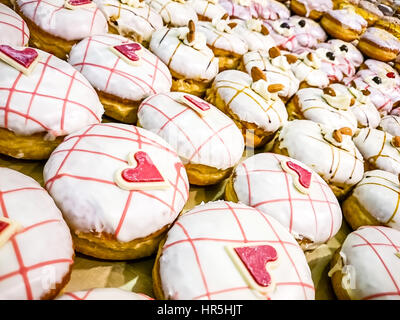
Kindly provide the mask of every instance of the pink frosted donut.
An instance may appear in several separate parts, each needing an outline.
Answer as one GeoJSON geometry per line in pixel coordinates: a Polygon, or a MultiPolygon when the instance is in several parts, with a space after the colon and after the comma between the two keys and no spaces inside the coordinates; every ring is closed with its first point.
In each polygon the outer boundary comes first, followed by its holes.
{"type": "Polygon", "coordinates": [[[24,20],[21,17],[8,7],[0,3],[0,44],[7,44],[13,46],[26,46],[29,40],[30,34],[28,27],[24,20]]]}
{"type": "Polygon", "coordinates": [[[5,168],[0,168],[0,201],[1,205],[0,220],[0,300],[15,300],[50,299],[55,297],[58,293],[68,282],[74,254],[70,232],[59,210],[47,192],[34,180],[16,171],[5,168]],[[7,228],[12,227],[14,222],[17,226],[16,233],[12,233],[10,237],[6,236],[7,228]],[[5,219],[12,223],[4,229],[5,219]]]}
{"type": "Polygon", "coordinates": [[[269,153],[261,153],[251,157],[240,163],[235,170],[226,193],[227,198],[233,190],[238,201],[262,211],[278,220],[306,249],[327,241],[336,235],[342,223],[342,214],[340,206],[331,189],[321,177],[309,167],[294,159],[277,154],[269,153]],[[286,163],[294,165],[298,171],[291,171],[287,169],[286,163]],[[303,187],[299,182],[302,178],[307,187],[303,187]]]}
{"type": "Polygon", "coordinates": [[[274,218],[244,204],[222,201],[216,201],[200,205],[180,216],[168,233],[165,242],[159,252],[153,273],[158,281],[154,288],[156,297],[174,300],[257,300],[276,299],[313,300],[315,295],[311,273],[303,252],[293,236],[274,218]],[[250,260],[245,258],[246,253],[258,258],[250,260]]]}
{"type": "Polygon", "coordinates": [[[116,288],[96,288],[85,291],[71,292],[64,293],[55,300],[154,300],[146,295],[132,292],[131,292],[116,288]]]}

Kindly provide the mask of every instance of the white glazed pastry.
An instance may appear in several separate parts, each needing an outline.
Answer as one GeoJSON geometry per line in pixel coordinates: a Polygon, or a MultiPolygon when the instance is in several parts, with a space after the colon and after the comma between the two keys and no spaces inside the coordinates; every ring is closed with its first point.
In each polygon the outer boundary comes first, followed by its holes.
{"type": "Polygon", "coordinates": [[[230,169],[228,173],[241,159],[244,148],[244,143],[240,132],[236,127],[233,121],[214,106],[197,97],[180,92],[169,92],[171,93],[153,95],[143,101],[139,108],[138,115],[138,121],[141,127],[153,132],[165,139],[177,152],[186,167],[190,182],[197,184],[196,178],[207,184],[207,177],[198,177],[197,165],[208,167],[204,174],[213,174],[214,170],[222,171],[230,169]],[[197,109],[197,105],[205,110],[197,109]]]}
{"type": "Polygon", "coordinates": [[[207,99],[232,118],[241,130],[246,142],[247,146],[258,147],[266,143],[279,128],[287,122],[287,112],[284,104],[278,95],[279,90],[283,85],[273,83],[267,78],[266,80],[253,78],[246,73],[235,70],[228,70],[218,74],[214,81],[212,86],[207,93],[207,99]]]}
{"type": "Polygon", "coordinates": [[[299,81],[291,70],[291,63],[295,63],[297,61],[297,57],[292,55],[287,56],[288,53],[282,52],[274,46],[268,51],[264,51],[260,50],[256,51],[250,51],[243,56],[243,66],[245,71],[250,74],[253,67],[256,67],[263,71],[269,82],[276,84],[280,84],[284,86],[278,93],[282,99],[287,100],[291,97],[298,91],[300,82],[299,81]]]}
{"type": "Polygon", "coordinates": [[[157,298],[180,300],[210,300],[214,299],[231,300],[255,300],[276,299],[313,300],[315,296],[314,287],[310,270],[303,253],[293,236],[274,218],[246,205],[223,201],[217,201],[200,205],[182,215],[169,231],[164,244],[160,249],[153,273],[156,279],[154,289],[157,298]],[[257,259],[248,259],[249,255],[257,259]]]}
{"type": "Polygon", "coordinates": [[[309,167],[294,159],[277,154],[269,153],[261,153],[251,157],[240,163],[235,170],[225,194],[226,198],[230,200],[232,190],[235,200],[260,210],[278,220],[306,249],[325,242],[332,238],[338,231],[342,222],[342,215],[340,206],[334,194],[323,179],[309,167]]]}
{"type": "Polygon", "coordinates": [[[74,254],[70,232],[59,210],[47,192],[33,179],[18,172],[7,168],[0,168],[1,209],[0,218],[0,266],[0,300],[16,300],[53,299],[69,280],[74,254]],[[18,226],[10,234],[6,231],[14,225],[18,226]]]}
{"type": "Polygon", "coordinates": [[[311,18],[317,20],[321,17],[323,13],[332,9],[333,9],[333,4],[332,0],[290,0],[290,7],[294,13],[303,16],[311,18]]]}
{"type": "Polygon", "coordinates": [[[29,40],[30,34],[28,27],[25,21],[14,11],[5,5],[0,3],[0,44],[7,44],[13,46],[18,46],[22,47],[27,45],[29,40]]]}
{"type": "Polygon", "coordinates": [[[322,42],[317,45],[317,48],[321,48],[320,47],[328,49],[334,53],[336,58],[340,60],[340,61],[343,66],[343,73],[347,74],[350,72],[344,71],[352,66],[357,68],[363,63],[364,59],[362,54],[352,43],[343,41],[339,39],[331,39],[326,42],[322,42]]]}
{"type": "Polygon", "coordinates": [[[377,27],[369,27],[362,35],[358,44],[358,48],[368,57],[382,61],[390,61],[396,59],[400,52],[400,40],[389,32],[381,28],[377,27]]]}
{"type": "Polygon", "coordinates": [[[219,70],[219,61],[214,55],[213,51],[207,46],[205,35],[197,30],[192,31],[187,27],[179,28],[163,28],[154,32],[150,44],[150,50],[164,62],[170,70],[173,77],[172,91],[182,91],[198,95],[202,95],[205,91],[209,84],[217,74],[219,70]],[[191,41],[187,41],[189,36],[191,41]]]}
{"type": "Polygon", "coordinates": [[[395,115],[389,115],[382,117],[382,118],[379,124],[379,128],[384,131],[392,135],[393,136],[400,136],[400,117],[395,115]]]}
{"type": "Polygon", "coordinates": [[[352,131],[345,128],[332,130],[310,120],[295,120],[289,122],[283,127],[278,135],[274,148],[274,152],[286,155],[302,162],[310,167],[320,175],[330,186],[333,190],[336,196],[340,198],[346,194],[352,186],[359,182],[362,178],[364,170],[364,165],[362,156],[351,139],[352,131]]]}
{"type": "Polygon", "coordinates": [[[56,300],[88,300],[86,301],[93,300],[152,300],[151,298],[145,295],[127,291],[121,289],[115,288],[96,288],[85,291],[71,292],[67,292],[57,298],[56,300]]]}
{"type": "Polygon", "coordinates": [[[165,24],[169,26],[176,27],[180,27],[188,25],[189,21],[192,20],[196,22],[198,20],[196,12],[190,4],[184,0],[144,0],[154,11],[161,15],[165,24]]]}
{"type": "Polygon", "coordinates": [[[161,16],[152,9],[144,2],[123,0],[122,2],[118,0],[95,0],[99,8],[103,13],[106,16],[110,29],[123,36],[133,39],[133,40],[147,45],[150,41],[152,33],[163,26],[163,20],[161,16]]]}
{"type": "Polygon", "coordinates": [[[189,0],[188,3],[196,12],[199,20],[202,21],[211,21],[215,18],[219,19],[223,17],[227,12],[226,11],[218,2],[218,0],[189,0]]]}
{"type": "Polygon", "coordinates": [[[120,260],[134,259],[152,254],[168,225],[172,223],[181,211],[188,198],[188,182],[186,172],[179,158],[170,145],[157,135],[144,129],[129,125],[112,123],[104,123],[89,126],[75,132],[67,137],[52,154],[44,168],[44,176],[45,186],[63,213],[65,219],[71,229],[75,247],[79,251],[89,255],[105,259],[120,260]],[[156,181],[163,182],[162,186],[153,186],[156,181]]]}
{"type": "Polygon", "coordinates": [[[159,58],[141,45],[121,36],[109,34],[105,35],[89,37],[83,40],[73,47],[68,58],[68,62],[86,77],[99,94],[100,98],[106,110],[106,114],[123,122],[136,123],[136,118],[137,108],[142,100],[153,94],[169,92],[172,84],[172,78],[168,68],[159,58]],[[109,48],[120,48],[126,54],[121,56],[109,48]],[[138,61],[132,61],[127,58],[130,54],[134,54],[138,57],[138,61]],[[140,50],[133,51],[129,49],[135,44],[140,50]],[[132,108],[127,106],[132,104],[132,108]]]}
{"type": "Polygon", "coordinates": [[[345,240],[337,256],[336,272],[333,276],[333,283],[336,294],[340,296],[344,294],[346,299],[361,300],[400,300],[400,255],[399,251],[400,247],[400,231],[390,228],[378,226],[369,226],[363,227],[349,234],[345,240]]]}
{"type": "Polygon", "coordinates": [[[355,144],[363,156],[368,169],[378,169],[387,171],[396,174],[400,174],[400,144],[397,138],[386,132],[375,129],[365,128],[357,132],[353,138],[355,144]]]}

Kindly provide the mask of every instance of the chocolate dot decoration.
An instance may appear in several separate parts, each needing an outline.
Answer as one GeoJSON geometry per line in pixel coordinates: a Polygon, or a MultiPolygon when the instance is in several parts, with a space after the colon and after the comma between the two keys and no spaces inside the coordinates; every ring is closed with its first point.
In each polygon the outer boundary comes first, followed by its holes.
{"type": "Polygon", "coordinates": [[[302,28],[306,25],[306,21],[303,19],[301,19],[298,23],[302,28]]]}
{"type": "Polygon", "coordinates": [[[288,23],[284,22],[279,26],[282,28],[290,29],[290,25],[288,23]]]}
{"type": "Polygon", "coordinates": [[[348,52],[348,47],[346,45],[342,45],[341,47],[340,45],[340,50],[346,52],[348,52]]]}
{"type": "Polygon", "coordinates": [[[330,60],[333,61],[335,60],[335,56],[333,52],[330,51],[326,53],[326,57],[330,60]]]}
{"type": "Polygon", "coordinates": [[[372,80],[377,84],[381,84],[382,82],[381,78],[377,76],[375,76],[372,80]]]}

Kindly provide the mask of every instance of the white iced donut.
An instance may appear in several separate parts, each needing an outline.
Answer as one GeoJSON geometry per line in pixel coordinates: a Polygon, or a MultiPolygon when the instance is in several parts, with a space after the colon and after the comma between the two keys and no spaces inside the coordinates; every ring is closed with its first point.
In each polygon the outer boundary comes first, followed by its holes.
{"type": "MultiPolygon", "coordinates": [[[[297,240],[303,242],[306,249],[316,244],[324,243],[333,237],[338,231],[342,222],[342,213],[339,203],[330,188],[320,176],[310,168],[298,161],[282,155],[270,153],[261,153],[248,158],[239,164],[232,177],[232,188],[238,201],[255,208],[273,217],[286,227],[297,240]],[[285,165],[288,161],[297,171],[287,171],[285,165]],[[299,180],[303,185],[298,186],[299,180]]],[[[228,189],[225,195],[229,197],[228,189]]]]}
{"type": "Polygon", "coordinates": [[[211,21],[215,18],[219,19],[224,16],[227,12],[226,11],[218,2],[218,0],[189,0],[188,2],[196,12],[199,20],[204,21],[211,21]]]}
{"type": "Polygon", "coordinates": [[[152,33],[163,26],[163,20],[161,16],[152,9],[144,2],[134,1],[133,0],[131,5],[127,0],[123,3],[117,0],[95,0],[99,8],[107,18],[110,27],[117,31],[117,33],[141,43],[148,44],[150,41],[152,33]]]}
{"type": "Polygon", "coordinates": [[[7,44],[13,46],[26,46],[29,40],[30,34],[28,27],[25,21],[14,11],[5,5],[0,3],[0,44],[7,44]]]}
{"type": "Polygon", "coordinates": [[[100,99],[106,107],[106,114],[123,122],[136,123],[136,116],[137,108],[142,100],[153,94],[169,92],[172,84],[172,77],[168,68],[159,58],[141,45],[121,36],[117,35],[106,34],[86,38],[73,47],[68,58],[68,62],[86,77],[86,78],[99,93],[100,99]],[[134,52],[138,58],[134,63],[123,55],[116,54],[112,48],[121,46],[127,50],[123,52],[128,56],[132,53],[129,49],[129,45],[138,45],[139,50],[134,52]],[[127,106],[128,102],[137,106],[127,113],[123,109],[127,106]]]}
{"type": "Polygon", "coordinates": [[[282,149],[284,149],[283,153],[294,159],[299,160],[313,169],[331,186],[336,196],[340,197],[347,193],[352,186],[359,182],[362,178],[364,170],[364,165],[362,156],[353,142],[350,135],[344,133],[339,135],[340,139],[335,139],[338,133],[319,124],[309,120],[294,120],[287,123],[280,132],[277,138],[277,143],[274,149],[275,153],[282,153],[282,149]]]}
{"type": "Polygon", "coordinates": [[[70,232],[59,210],[47,192],[33,179],[18,172],[7,168],[0,168],[0,191],[1,197],[0,230],[0,281],[0,300],[16,300],[53,299],[68,281],[73,261],[74,254],[70,232]],[[11,234],[6,231],[15,225],[18,227],[11,234]],[[3,228],[8,218],[9,225],[3,228]]]}
{"type": "Polygon", "coordinates": [[[303,16],[312,18],[318,20],[322,14],[323,13],[332,9],[333,9],[333,5],[332,0],[294,0],[296,1],[291,0],[290,3],[291,9],[298,14],[303,16]]]}
{"type": "Polygon", "coordinates": [[[387,132],[393,136],[400,136],[400,117],[395,115],[387,115],[382,118],[379,124],[379,128],[384,131],[387,132]]]}
{"type": "Polygon", "coordinates": [[[156,12],[161,15],[165,24],[169,26],[178,27],[186,26],[190,20],[196,21],[198,20],[196,11],[194,9],[189,3],[184,0],[145,0],[146,3],[156,12]]]}
{"type": "MultiPolygon", "coordinates": [[[[317,48],[322,47],[334,52],[336,58],[340,60],[343,65],[344,69],[342,70],[347,70],[344,66],[348,65],[352,65],[357,68],[363,63],[364,59],[362,54],[352,43],[343,41],[339,39],[331,39],[326,42],[318,43],[317,48]]],[[[346,74],[349,72],[343,72],[346,74]]]]}
{"type": "Polygon", "coordinates": [[[162,231],[175,220],[188,199],[188,182],[186,172],[180,159],[170,145],[157,135],[144,129],[129,125],[112,123],[103,123],[89,126],[68,136],[52,154],[44,168],[45,186],[63,213],[64,217],[71,229],[76,249],[90,255],[108,259],[131,259],[151,254],[157,245],[162,231]],[[162,181],[162,186],[153,184],[162,181]]]}
{"type": "Polygon", "coordinates": [[[313,300],[315,296],[314,287],[310,270],[303,253],[293,236],[274,218],[246,205],[223,201],[217,201],[200,205],[181,216],[169,231],[165,242],[160,249],[154,272],[159,279],[154,289],[158,298],[178,300],[211,300],[215,299],[230,300],[254,300],[277,299],[313,300]],[[246,254],[251,255],[258,259],[247,259],[246,254]]]}
{"type": "Polygon", "coordinates": [[[151,298],[145,295],[127,291],[121,289],[115,288],[96,288],[85,291],[71,292],[67,292],[57,298],[56,300],[152,300],[151,298]]]}
{"type": "Polygon", "coordinates": [[[372,169],[378,169],[387,171],[396,174],[400,174],[400,145],[396,147],[397,144],[393,141],[395,137],[388,133],[377,129],[364,128],[359,130],[352,139],[363,156],[367,166],[372,169]]]}
{"type": "Polygon", "coordinates": [[[250,74],[253,67],[257,67],[264,72],[267,80],[272,83],[281,84],[285,87],[279,92],[279,96],[285,100],[287,100],[291,97],[298,91],[300,82],[299,81],[291,70],[291,66],[288,61],[286,55],[282,52],[278,54],[278,50],[273,50],[277,56],[271,57],[268,51],[259,50],[246,53],[243,57],[243,63],[245,71],[250,74]]]}
{"type": "Polygon", "coordinates": [[[345,291],[347,296],[351,299],[356,300],[386,300],[390,299],[399,300],[400,298],[400,236],[400,231],[391,228],[378,226],[369,226],[360,228],[347,236],[340,250],[339,265],[341,270],[336,271],[341,275],[333,282],[335,290],[345,291]]]}

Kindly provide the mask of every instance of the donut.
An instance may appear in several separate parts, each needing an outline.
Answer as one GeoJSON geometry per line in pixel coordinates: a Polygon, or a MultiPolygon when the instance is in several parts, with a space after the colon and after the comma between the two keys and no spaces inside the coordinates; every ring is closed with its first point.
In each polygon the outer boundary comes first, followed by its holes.
{"type": "Polygon", "coordinates": [[[293,73],[300,83],[300,88],[311,87],[318,87],[323,88],[328,86],[331,82],[329,77],[327,73],[322,70],[322,63],[321,56],[315,52],[308,52],[306,51],[296,57],[299,59],[291,65],[291,69],[293,73]]]}
{"type": "Polygon", "coordinates": [[[400,231],[391,228],[380,226],[367,226],[354,231],[347,236],[341,248],[335,254],[331,262],[332,269],[330,271],[333,288],[338,299],[345,300],[387,300],[391,299],[400,300],[400,260],[399,256],[400,244],[400,231]]]}
{"type": "Polygon", "coordinates": [[[274,218],[287,228],[303,248],[308,250],[331,239],[340,229],[342,221],[342,214],[340,206],[334,194],[324,180],[309,167],[294,159],[273,153],[259,153],[240,163],[229,180],[225,192],[225,200],[243,203],[257,209],[274,218]]]}
{"type": "Polygon", "coordinates": [[[57,298],[56,300],[151,300],[153,299],[143,294],[131,292],[116,288],[95,288],[85,291],[67,292],[57,298]]]}
{"type": "Polygon", "coordinates": [[[218,19],[222,18],[225,14],[227,14],[226,10],[218,3],[218,0],[189,0],[188,2],[192,8],[196,11],[198,18],[198,20],[203,21],[211,21],[215,18],[218,19]]]}
{"type": "Polygon", "coordinates": [[[399,136],[393,136],[386,132],[376,129],[365,128],[361,129],[354,135],[353,140],[357,148],[362,155],[365,161],[365,171],[377,169],[384,170],[396,174],[400,174],[400,140],[399,136]]]}
{"type": "Polygon", "coordinates": [[[358,45],[358,47],[364,54],[370,58],[386,62],[396,59],[400,52],[400,40],[388,32],[383,29],[378,28],[374,27],[369,27],[365,32],[360,38],[358,45]]]}
{"type": "Polygon", "coordinates": [[[287,123],[277,135],[277,138],[272,148],[272,152],[288,156],[302,162],[306,165],[310,167],[324,179],[332,189],[336,196],[341,199],[350,191],[351,187],[361,180],[364,172],[364,162],[362,156],[351,139],[352,130],[349,128],[331,129],[315,122],[308,120],[294,120],[287,123]]]}
{"type": "Polygon", "coordinates": [[[91,125],[75,132],[65,138],[64,142],[54,151],[44,167],[44,178],[45,186],[61,211],[70,228],[76,250],[92,257],[111,260],[129,260],[148,256],[153,253],[168,227],[180,213],[188,198],[188,181],[184,166],[173,149],[163,139],[149,131],[126,124],[106,123],[91,125]]]}
{"type": "Polygon", "coordinates": [[[384,17],[384,15],[381,10],[380,10],[376,4],[369,1],[361,0],[358,5],[356,9],[357,14],[361,15],[368,23],[369,27],[375,24],[376,22],[384,17]]]}
{"type": "Polygon", "coordinates": [[[366,20],[352,10],[345,8],[347,9],[334,10],[330,10],[324,13],[320,21],[321,25],[324,29],[331,37],[339,39],[345,41],[350,42],[359,38],[359,37],[366,29],[368,24],[366,20]]]}
{"type": "Polygon", "coordinates": [[[64,60],[74,44],[86,37],[93,35],[107,33],[108,28],[106,19],[94,2],[87,0],[84,5],[80,6],[78,0],[52,0],[51,2],[38,0],[16,0],[15,7],[16,11],[26,22],[30,31],[30,44],[35,47],[50,53],[64,60]]]}
{"type": "Polygon", "coordinates": [[[341,93],[346,89],[340,91],[335,89],[333,85],[325,88],[326,89],[314,88],[304,88],[299,90],[294,97],[288,104],[287,107],[289,115],[289,120],[298,119],[307,119],[335,129],[346,127],[350,128],[354,132],[357,128],[358,123],[357,119],[351,110],[352,96],[351,94],[345,94],[341,93]]]}
{"type": "Polygon", "coordinates": [[[188,25],[191,27],[171,28],[163,28],[154,32],[150,43],[150,50],[156,55],[167,65],[172,75],[172,91],[180,91],[199,96],[203,95],[211,82],[217,74],[219,70],[219,60],[215,57],[213,51],[207,46],[205,34],[198,32],[193,21],[188,25]]]}
{"type": "Polygon", "coordinates": [[[395,115],[389,115],[382,117],[382,118],[379,124],[379,129],[380,129],[392,135],[393,136],[400,136],[400,117],[395,115]]]}
{"type": "Polygon", "coordinates": [[[105,108],[105,114],[120,121],[130,123],[136,123],[137,119],[137,108],[144,99],[153,94],[169,92],[172,84],[172,78],[167,66],[156,56],[137,42],[133,42],[128,39],[118,35],[108,35],[95,36],[86,38],[73,47],[68,58],[68,62],[86,77],[91,84],[95,87],[101,101],[105,108]]]}
{"type": "Polygon", "coordinates": [[[314,20],[319,20],[323,14],[325,12],[329,10],[333,9],[333,5],[332,0],[290,0],[290,8],[292,12],[297,15],[304,16],[314,20]]]}
{"type": "Polygon", "coordinates": [[[272,47],[276,45],[274,40],[269,33],[268,28],[264,25],[262,20],[258,19],[251,19],[247,21],[236,19],[231,21],[232,27],[232,33],[236,34],[242,38],[247,43],[249,51],[255,51],[259,50],[268,51],[272,47]],[[237,24],[234,27],[233,24],[237,24]]]}
{"type": "Polygon", "coordinates": [[[28,45],[30,34],[28,27],[25,21],[21,17],[8,7],[5,5],[0,3],[0,44],[6,44],[6,45],[23,47],[28,45]]]}
{"type": "Polygon", "coordinates": [[[0,269],[0,300],[24,300],[53,299],[69,281],[74,254],[70,232],[59,210],[52,199],[44,189],[33,179],[18,172],[7,168],[0,168],[0,185],[1,205],[2,209],[0,215],[0,260],[2,261],[0,269]]]}
{"type": "Polygon", "coordinates": [[[212,105],[197,97],[179,92],[170,92],[170,93],[154,95],[148,98],[140,105],[138,115],[138,124],[142,127],[159,135],[169,143],[177,152],[185,166],[189,182],[196,185],[206,185],[215,184],[230,176],[233,168],[241,159],[244,149],[244,143],[240,132],[229,118],[212,105]]]}
{"type": "Polygon", "coordinates": [[[289,9],[285,5],[274,0],[219,0],[219,4],[224,8],[231,18],[241,19],[245,21],[254,18],[265,20],[270,20],[285,19],[289,18],[290,14],[289,9]]]}
{"type": "Polygon", "coordinates": [[[213,50],[215,57],[219,58],[219,71],[230,69],[236,69],[239,64],[242,57],[248,50],[247,42],[235,33],[233,33],[231,28],[227,19],[215,19],[211,22],[205,21],[199,21],[196,25],[197,30],[205,35],[208,47],[213,50]]]}
{"type": "Polygon", "coordinates": [[[384,18],[378,19],[374,25],[376,27],[384,29],[392,34],[399,39],[400,37],[400,20],[399,16],[385,16],[384,18]]]}
{"type": "Polygon", "coordinates": [[[68,63],[50,54],[38,49],[0,45],[0,89],[0,146],[0,153],[17,158],[32,159],[47,159],[56,146],[62,141],[63,137],[87,125],[100,122],[104,111],[95,91],[84,77],[68,63]]]}
{"type": "Polygon", "coordinates": [[[163,27],[163,20],[161,16],[152,9],[143,1],[141,2],[133,0],[122,0],[122,4],[119,0],[95,0],[99,8],[103,13],[107,19],[109,28],[109,32],[118,34],[138,42],[147,47],[150,41],[152,33],[156,30],[163,27]]]}
{"type": "Polygon", "coordinates": [[[398,203],[400,189],[399,182],[399,177],[393,173],[381,170],[373,170],[365,172],[363,179],[355,186],[350,195],[343,203],[343,214],[353,230],[357,230],[359,227],[369,225],[375,226],[380,225],[394,228],[400,230],[400,223],[398,203]]]}
{"type": "Polygon", "coordinates": [[[165,25],[172,27],[180,27],[187,26],[190,20],[197,22],[197,14],[193,7],[189,3],[184,0],[144,0],[154,11],[161,15],[163,19],[165,25]]]}
{"type": "Polygon", "coordinates": [[[266,51],[260,50],[247,52],[243,57],[240,69],[241,69],[251,75],[251,70],[255,67],[262,70],[269,82],[276,84],[280,84],[284,86],[278,93],[279,97],[286,102],[297,92],[300,83],[294,74],[291,69],[291,65],[297,61],[297,56],[291,54],[287,52],[281,52],[277,47],[273,47],[266,51]]]}
{"type": "Polygon", "coordinates": [[[282,19],[268,22],[270,32],[276,43],[281,48],[292,52],[299,53],[304,52],[304,48],[315,48],[319,42],[323,42],[327,40],[327,36],[325,32],[319,24],[311,19],[295,15],[287,19],[282,19]]]}
{"type": "Polygon", "coordinates": [[[292,235],[274,218],[244,204],[222,201],[215,201],[197,206],[180,217],[168,233],[164,243],[160,246],[153,270],[153,290],[158,299],[181,300],[268,300],[277,299],[312,300],[316,297],[310,270],[302,250],[292,235]],[[249,255],[257,258],[248,260],[249,255]]]}
{"type": "Polygon", "coordinates": [[[278,95],[279,90],[284,85],[271,82],[259,68],[253,67],[251,76],[243,72],[235,70],[228,70],[218,74],[214,81],[212,86],[207,92],[207,100],[211,102],[231,118],[241,131],[247,146],[255,148],[262,146],[272,139],[276,131],[286,123],[288,116],[285,105],[278,95]]]}

